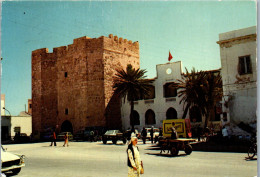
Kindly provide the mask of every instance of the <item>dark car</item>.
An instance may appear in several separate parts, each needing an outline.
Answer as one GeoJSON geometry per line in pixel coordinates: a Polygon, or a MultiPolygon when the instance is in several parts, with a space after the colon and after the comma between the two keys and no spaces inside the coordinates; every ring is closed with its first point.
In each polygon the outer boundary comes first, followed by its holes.
{"type": "Polygon", "coordinates": [[[113,144],[116,144],[118,140],[122,140],[124,144],[125,144],[127,140],[125,136],[118,130],[109,130],[102,136],[102,140],[105,145],[107,142],[107,141],[112,140],[113,144]]]}
{"type": "Polygon", "coordinates": [[[44,141],[50,141],[51,135],[52,135],[51,132],[45,132],[41,134],[41,140],[44,141]]]}
{"type": "Polygon", "coordinates": [[[102,139],[102,135],[106,132],[107,128],[99,126],[93,126],[91,127],[85,127],[84,136],[84,140],[95,141],[100,141],[102,139]]]}
{"type": "Polygon", "coordinates": [[[84,131],[85,132],[84,130],[81,130],[77,132],[74,136],[74,140],[78,141],[81,140],[85,140],[84,136],[85,137],[84,131]]]}

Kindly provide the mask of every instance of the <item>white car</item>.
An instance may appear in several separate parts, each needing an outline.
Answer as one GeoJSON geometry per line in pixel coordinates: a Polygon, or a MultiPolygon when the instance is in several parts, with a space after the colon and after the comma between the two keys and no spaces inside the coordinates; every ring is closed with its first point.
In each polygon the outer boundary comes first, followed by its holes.
{"type": "Polygon", "coordinates": [[[17,155],[7,152],[1,145],[1,159],[2,165],[1,172],[3,173],[10,172],[10,171],[14,174],[18,174],[21,170],[21,168],[25,166],[24,159],[24,155],[17,155]]]}

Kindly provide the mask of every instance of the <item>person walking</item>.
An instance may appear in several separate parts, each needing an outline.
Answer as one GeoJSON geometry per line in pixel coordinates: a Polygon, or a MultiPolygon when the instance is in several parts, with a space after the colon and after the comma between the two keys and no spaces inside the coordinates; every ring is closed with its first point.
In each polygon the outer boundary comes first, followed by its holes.
{"type": "Polygon", "coordinates": [[[56,135],[55,131],[52,130],[51,139],[51,145],[50,145],[51,147],[54,143],[54,146],[56,146],[56,135]]]}
{"type": "Polygon", "coordinates": [[[151,141],[152,145],[153,144],[153,140],[154,136],[153,138],[154,133],[154,129],[153,125],[150,131],[151,141]]]}
{"type": "Polygon", "coordinates": [[[94,140],[94,131],[92,129],[90,132],[90,141],[93,142],[94,140]]]}
{"type": "Polygon", "coordinates": [[[172,130],[171,135],[171,139],[177,139],[177,132],[175,128],[175,122],[172,122],[171,132],[172,130]]]}
{"type": "Polygon", "coordinates": [[[128,177],[139,177],[143,170],[143,164],[140,157],[139,150],[137,146],[138,139],[136,138],[138,137],[131,137],[131,142],[128,146],[127,151],[127,157],[128,171],[128,177]]]}
{"type": "Polygon", "coordinates": [[[144,126],[141,133],[141,135],[143,140],[143,144],[147,144],[146,143],[147,132],[144,126]]]}
{"type": "Polygon", "coordinates": [[[64,145],[63,146],[65,147],[67,143],[67,148],[69,146],[68,143],[68,132],[66,132],[64,136],[64,145]]]}
{"type": "Polygon", "coordinates": [[[162,136],[163,136],[163,132],[162,127],[159,127],[159,137],[162,136]]]}
{"type": "Polygon", "coordinates": [[[198,142],[199,141],[200,142],[202,131],[202,127],[201,129],[200,124],[197,129],[198,142]]]}

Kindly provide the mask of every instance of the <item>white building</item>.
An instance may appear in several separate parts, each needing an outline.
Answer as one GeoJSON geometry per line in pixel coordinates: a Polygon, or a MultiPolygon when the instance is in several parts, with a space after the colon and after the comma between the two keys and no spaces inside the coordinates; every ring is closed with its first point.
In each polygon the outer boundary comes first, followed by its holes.
{"type": "MultiPolygon", "coordinates": [[[[181,118],[183,113],[182,107],[179,103],[180,99],[177,95],[177,89],[173,88],[170,90],[169,88],[167,93],[163,90],[167,90],[167,87],[170,88],[170,84],[177,81],[177,79],[181,79],[182,73],[182,63],[180,61],[171,63],[158,65],[156,67],[157,72],[157,76],[154,80],[153,84],[154,88],[149,98],[143,100],[139,100],[134,102],[134,116],[137,122],[135,127],[140,130],[144,127],[152,127],[150,126],[158,127],[162,126],[162,120],[164,120],[168,117],[177,118],[181,118]]],[[[130,126],[130,118],[129,120],[130,112],[130,102],[123,102],[121,110],[122,123],[123,129],[127,130],[130,126]]]]}
{"type": "Polygon", "coordinates": [[[5,104],[5,95],[2,94],[1,97],[1,137],[2,141],[5,140],[7,140],[14,137],[16,132],[19,133],[25,133],[29,137],[32,132],[32,116],[25,112],[21,112],[18,116],[9,115],[12,114],[4,109],[3,108],[5,104]],[[7,116],[6,114],[7,112],[7,116]]]}
{"type": "MultiPolygon", "coordinates": [[[[181,60],[176,62],[161,64],[156,66],[157,76],[154,80],[153,84],[154,88],[152,92],[149,97],[142,100],[134,101],[134,108],[135,128],[142,129],[142,127],[152,127],[150,126],[158,127],[162,127],[162,121],[168,119],[175,119],[182,118],[184,112],[183,108],[183,104],[184,103],[180,104],[181,97],[177,97],[177,89],[174,85],[178,80],[182,80],[183,73],[182,70],[182,64],[181,60]]],[[[122,126],[123,130],[130,128],[130,103],[122,101],[121,113],[122,121],[122,126]]],[[[201,126],[204,121],[204,117],[197,113],[196,109],[192,109],[194,110],[192,115],[197,114],[192,117],[196,117],[196,120],[191,120],[193,126],[198,126],[199,123],[201,126]]],[[[219,121],[212,121],[212,125],[219,128],[219,121]]],[[[185,118],[190,118],[189,112],[185,118]]]]}
{"type": "Polygon", "coordinates": [[[14,116],[2,116],[2,120],[1,124],[2,128],[2,133],[3,139],[7,139],[11,137],[13,138],[14,137],[16,132],[23,133],[24,133],[28,136],[30,136],[32,132],[32,118],[30,115],[22,114],[24,115],[14,116]]]}
{"type": "MultiPolygon", "coordinates": [[[[218,43],[220,47],[221,62],[222,68],[223,90],[224,97],[223,100],[223,124],[231,124],[238,125],[242,123],[255,127],[256,125],[257,92],[257,84],[256,86],[257,77],[256,46],[256,26],[247,28],[228,32],[220,34],[218,43]]],[[[236,134],[242,133],[244,132],[238,132],[236,134]]]]}

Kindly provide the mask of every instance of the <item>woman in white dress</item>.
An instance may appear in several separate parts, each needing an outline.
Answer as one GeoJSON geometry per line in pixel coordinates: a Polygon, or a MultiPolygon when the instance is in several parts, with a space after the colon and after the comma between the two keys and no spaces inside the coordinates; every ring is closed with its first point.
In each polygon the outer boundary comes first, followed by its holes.
{"type": "Polygon", "coordinates": [[[128,160],[128,177],[140,177],[140,174],[142,166],[142,162],[140,156],[138,147],[136,146],[138,141],[137,137],[131,137],[131,142],[128,146],[127,150],[128,160]]]}

